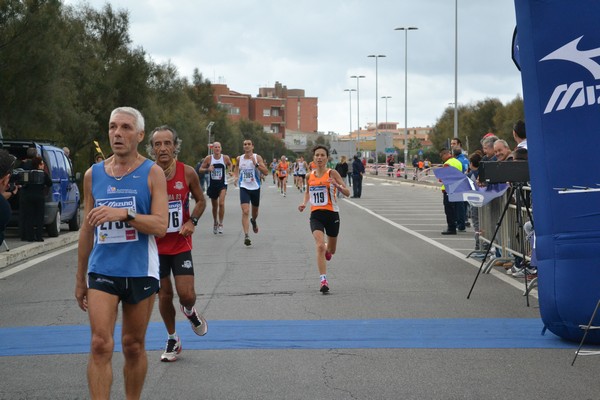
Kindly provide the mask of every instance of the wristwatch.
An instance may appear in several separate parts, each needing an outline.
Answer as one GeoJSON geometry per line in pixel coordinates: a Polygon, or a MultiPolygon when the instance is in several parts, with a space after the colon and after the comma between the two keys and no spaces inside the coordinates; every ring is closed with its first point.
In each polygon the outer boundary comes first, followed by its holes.
{"type": "Polygon", "coordinates": [[[199,219],[200,218],[194,217],[192,216],[190,219],[193,225],[196,226],[197,226],[199,219]]]}
{"type": "Polygon", "coordinates": [[[132,208],[128,208],[127,211],[127,217],[125,221],[130,221],[135,219],[136,217],[136,212],[132,208]]]}

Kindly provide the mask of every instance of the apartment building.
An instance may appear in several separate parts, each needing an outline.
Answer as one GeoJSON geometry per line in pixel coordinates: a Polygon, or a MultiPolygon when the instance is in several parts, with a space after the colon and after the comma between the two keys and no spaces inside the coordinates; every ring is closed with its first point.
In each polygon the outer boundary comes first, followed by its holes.
{"type": "Polygon", "coordinates": [[[285,140],[286,130],[301,132],[313,133],[318,131],[318,97],[306,97],[304,89],[289,89],[277,81],[273,87],[267,87],[259,88],[259,94],[255,97],[230,90],[226,84],[213,84],[215,100],[220,107],[226,110],[230,119],[234,121],[245,119],[260,123],[266,132],[269,132],[285,140]]]}

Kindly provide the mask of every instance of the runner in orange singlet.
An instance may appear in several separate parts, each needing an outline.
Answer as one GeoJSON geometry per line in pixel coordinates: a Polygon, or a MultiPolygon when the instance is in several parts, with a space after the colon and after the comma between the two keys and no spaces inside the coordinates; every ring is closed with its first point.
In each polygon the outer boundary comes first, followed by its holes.
{"type": "Polygon", "coordinates": [[[287,181],[289,173],[289,163],[286,158],[285,156],[281,156],[281,160],[277,166],[278,176],[280,181],[281,189],[281,194],[285,197],[286,197],[287,189],[287,181]]]}
{"type": "Polygon", "coordinates": [[[297,207],[300,212],[304,211],[306,204],[310,201],[311,205],[310,226],[316,246],[316,253],[318,269],[320,274],[320,291],[324,294],[329,291],[329,285],[326,274],[327,270],[326,262],[335,254],[340,222],[337,200],[337,193],[341,192],[344,196],[350,196],[350,191],[344,184],[343,180],[337,171],[326,167],[329,154],[328,150],[325,146],[319,145],[313,148],[313,156],[316,169],[310,172],[307,178],[307,189],[304,195],[303,202],[297,207]],[[327,241],[324,240],[327,235],[327,241]]]}

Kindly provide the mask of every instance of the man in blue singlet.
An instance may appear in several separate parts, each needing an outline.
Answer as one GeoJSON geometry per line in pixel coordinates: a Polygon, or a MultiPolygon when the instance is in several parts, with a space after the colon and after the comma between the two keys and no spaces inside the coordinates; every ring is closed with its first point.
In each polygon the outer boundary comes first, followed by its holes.
{"type": "Polygon", "coordinates": [[[78,266],[76,276],[75,296],[81,309],[88,312],[91,328],[91,353],[88,361],[87,374],[90,398],[110,398],[112,382],[112,358],[114,350],[114,332],[118,314],[118,306],[121,302],[123,320],[121,337],[122,351],[124,357],[125,395],[121,398],[140,399],[147,370],[147,355],[145,349],[145,337],[156,294],[159,288],[159,259],[155,237],[162,237],[166,234],[168,223],[168,207],[165,175],[160,166],[138,154],[138,144],[144,140],[144,118],[138,110],[130,107],[120,107],[112,111],[109,124],[109,140],[113,156],[106,160],[95,164],[86,171],[84,179],[84,195],[85,219],[81,227],[78,246],[78,266]]]}

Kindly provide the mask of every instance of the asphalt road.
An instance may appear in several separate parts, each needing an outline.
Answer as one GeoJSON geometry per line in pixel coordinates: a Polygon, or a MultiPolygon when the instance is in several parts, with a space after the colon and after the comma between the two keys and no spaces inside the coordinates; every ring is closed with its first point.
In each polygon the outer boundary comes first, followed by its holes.
{"type": "MultiPolygon", "coordinates": [[[[159,362],[166,334],[156,308],[148,333],[149,368],[143,398],[246,399],[598,399],[600,358],[581,357],[571,366],[576,344],[565,342],[549,333],[541,335],[542,326],[534,290],[528,307],[522,294],[523,283],[498,270],[480,277],[469,300],[467,295],[480,263],[464,258],[474,245],[472,231],[449,238],[439,235],[445,225],[440,191],[427,186],[392,183],[369,176],[365,182],[362,198],[341,200],[341,230],[337,252],[328,264],[330,295],[321,295],[307,213],[296,211],[302,195],[290,187],[286,199],[276,193],[269,181],[263,189],[258,235],[251,234],[252,246],[244,247],[237,189],[231,187],[226,201],[225,234],[213,236],[209,205],[194,236],[194,257],[196,273],[197,308],[210,322],[207,336],[197,337],[179,314],[177,327],[184,349],[177,363],[159,362]]],[[[7,275],[16,265],[1,269],[0,296],[0,399],[88,399],[85,373],[89,338],[87,315],[78,309],[73,293],[77,250],[67,248],[21,265],[22,270],[7,275]]],[[[118,347],[114,357],[113,399],[123,398],[122,356],[118,347]]]]}

